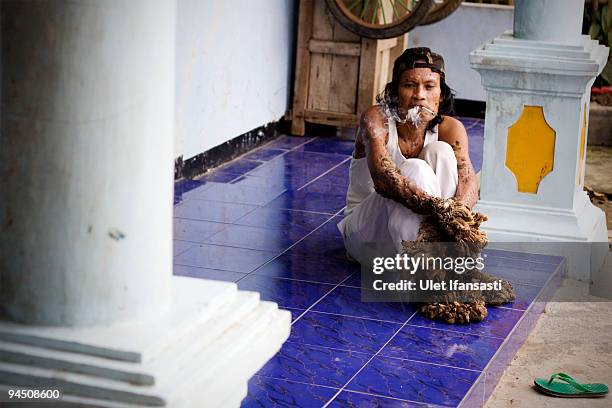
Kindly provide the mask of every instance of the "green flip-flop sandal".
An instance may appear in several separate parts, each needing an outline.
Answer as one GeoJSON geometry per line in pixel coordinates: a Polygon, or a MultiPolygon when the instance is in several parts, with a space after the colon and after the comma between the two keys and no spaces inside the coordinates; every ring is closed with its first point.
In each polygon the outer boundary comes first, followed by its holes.
{"type": "Polygon", "coordinates": [[[568,375],[563,373],[552,374],[549,380],[542,378],[537,378],[534,380],[535,388],[539,391],[546,394],[559,397],[600,397],[605,395],[609,392],[608,385],[596,383],[588,384],[583,384],[578,382],[568,375]],[[562,381],[553,381],[557,379],[562,381]]]}

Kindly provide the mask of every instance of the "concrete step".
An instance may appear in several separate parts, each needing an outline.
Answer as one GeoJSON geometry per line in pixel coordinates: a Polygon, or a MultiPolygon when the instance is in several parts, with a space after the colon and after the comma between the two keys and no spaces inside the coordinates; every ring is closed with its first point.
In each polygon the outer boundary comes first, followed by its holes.
{"type": "MultiPolygon", "coordinates": [[[[224,331],[213,341],[191,350],[195,352],[189,359],[173,360],[176,350],[170,349],[160,357],[161,361],[156,364],[143,364],[142,371],[151,374],[155,379],[155,385],[147,386],[126,383],[114,380],[58,370],[0,362],[0,377],[5,383],[36,388],[60,388],[68,395],[121,403],[136,404],[147,406],[178,406],[170,402],[175,400],[196,399],[206,396],[206,406],[219,406],[228,395],[235,393],[237,389],[245,388],[249,377],[275,353],[289,334],[290,316],[288,312],[279,310],[274,303],[260,302],[242,321],[234,323],[224,331]]],[[[196,333],[208,330],[204,324],[196,333]]],[[[198,343],[199,336],[191,338],[193,343],[198,343]]]]}
{"type": "MultiPolygon", "coordinates": [[[[154,385],[154,376],[136,370],[143,367],[136,363],[119,361],[112,359],[79,354],[66,351],[60,351],[47,348],[0,341],[0,361],[37,367],[53,369],[142,385],[154,385]]],[[[175,362],[179,362],[181,357],[188,358],[195,353],[191,349],[195,347],[202,348],[219,336],[229,327],[244,317],[259,304],[259,296],[256,292],[238,292],[229,303],[218,309],[218,313],[205,322],[206,328],[203,332],[194,335],[200,340],[191,344],[185,344],[192,336],[188,336],[168,346],[175,362]]],[[[157,372],[154,362],[150,370],[157,372]]]]}
{"type": "MultiPolygon", "coordinates": [[[[5,341],[0,342],[0,380],[3,384],[37,388],[61,388],[65,392],[65,403],[104,407],[143,406],[188,406],[205,397],[207,407],[223,406],[235,403],[237,392],[241,399],[245,396],[248,379],[270,358],[276,353],[289,335],[291,317],[289,312],[278,309],[275,303],[260,301],[257,292],[236,291],[236,285],[224,282],[213,282],[213,286],[231,291],[220,291],[227,301],[214,303],[209,312],[187,314],[191,324],[170,322],[169,327],[181,327],[181,337],[164,335],[165,343],[162,348],[158,339],[150,339],[155,345],[155,353],[144,354],[137,350],[119,350],[146,357],[143,362],[122,361],[113,357],[113,353],[97,356],[82,352],[82,346],[75,351],[46,347],[49,343],[43,339],[36,345],[5,341]]],[[[176,279],[186,279],[196,286],[205,285],[207,281],[184,278],[176,279]]],[[[117,350],[98,341],[97,347],[111,351],[117,350]]],[[[139,341],[149,351],[154,349],[139,341]]],[[[119,332],[130,331],[122,327],[119,332]]],[[[53,339],[69,343],[62,338],[53,339]]],[[[103,333],[107,338],[113,333],[103,333]]],[[[157,331],[149,329],[145,334],[157,331]]]]}
{"type": "Polygon", "coordinates": [[[200,323],[204,322],[216,314],[218,309],[231,301],[237,292],[237,286],[232,283],[203,280],[176,276],[172,281],[174,302],[168,312],[161,316],[155,316],[149,321],[136,324],[123,324],[110,327],[103,326],[70,328],[64,327],[50,327],[30,326],[0,321],[0,340],[99,357],[121,361],[145,362],[153,358],[170,344],[185,336],[200,323]]]}

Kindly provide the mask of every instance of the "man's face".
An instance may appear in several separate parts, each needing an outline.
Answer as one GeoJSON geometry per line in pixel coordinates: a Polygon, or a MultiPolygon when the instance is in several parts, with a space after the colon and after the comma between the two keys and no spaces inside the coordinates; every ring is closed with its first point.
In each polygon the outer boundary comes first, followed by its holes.
{"type": "Polygon", "coordinates": [[[415,106],[423,106],[429,108],[437,114],[439,107],[441,96],[440,75],[429,68],[415,68],[404,71],[401,75],[398,90],[399,100],[399,108],[400,114],[404,114],[408,110],[415,106]]]}

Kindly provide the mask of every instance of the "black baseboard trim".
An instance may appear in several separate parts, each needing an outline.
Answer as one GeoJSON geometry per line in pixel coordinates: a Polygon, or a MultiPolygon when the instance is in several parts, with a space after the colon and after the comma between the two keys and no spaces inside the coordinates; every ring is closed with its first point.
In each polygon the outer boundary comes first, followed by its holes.
{"type": "Polygon", "coordinates": [[[176,181],[181,178],[190,179],[203,174],[209,170],[235,158],[236,157],[247,152],[252,149],[261,145],[286,133],[289,128],[288,124],[283,120],[266,124],[234,138],[220,145],[186,160],[181,156],[177,157],[175,161],[174,177],[176,181]]]}
{"type": "Polygon", "coordinates": [[[455,115],[465,117],[479,118],[484,119],[485,115],[486,107],[486,103],[483,101],[478,101],[463,99],[455,99],[455,115]]]}

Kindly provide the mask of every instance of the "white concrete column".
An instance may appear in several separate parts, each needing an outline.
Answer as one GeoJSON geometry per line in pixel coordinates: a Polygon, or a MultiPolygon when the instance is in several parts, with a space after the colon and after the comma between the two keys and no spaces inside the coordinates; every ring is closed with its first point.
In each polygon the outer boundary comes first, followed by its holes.
{"type": "Polygon", "coordinates": [[[248,379],[276,352],[289,335],[291,315],[273,303],[260,301],[258,293],[237,291],[237,284],[172,276],[172,224],[175,0],[69,0],[35,1],[7,0],[0,2],[2,38],[2,114],[0,134],[0,355],[0,390],[26,385],[44,389],[61,388],[64,392],[62,403],[83,406],[121,406],[220,407],[237,406],[246,393],[248,379]]]}
{"type": "Polygon", "coordinates": [[[43,325],[92,325],[151,319],[169,308],[171,292],[171,252],[174,74],[174,1],[123,0],[2,1],[3,54],[2,125],[0,136],[0,307],[12,321],[43,325]]]}
{"type": "Polygon", "coordinates": [[[514,28],[514,36],[519,39],[542,41],[565,44],[577,44],[580,42],[584,5],[584,0],[515,0],[514,28]]]}

